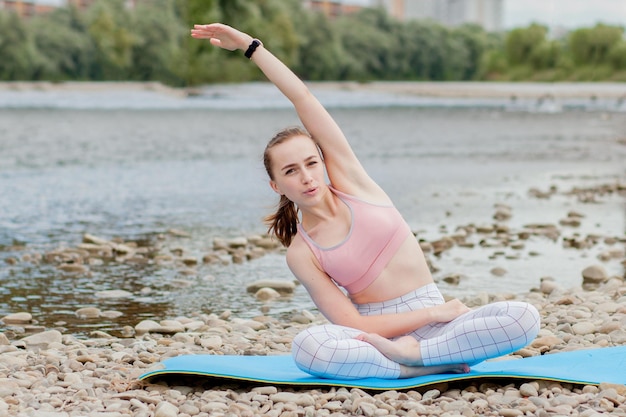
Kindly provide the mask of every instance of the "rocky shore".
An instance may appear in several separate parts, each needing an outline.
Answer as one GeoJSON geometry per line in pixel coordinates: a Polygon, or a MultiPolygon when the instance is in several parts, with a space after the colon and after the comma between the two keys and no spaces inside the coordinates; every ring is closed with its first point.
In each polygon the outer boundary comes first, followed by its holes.
{"type": "MultiPolygon", "coordinates": [[[[85,340],[54,330],[48,330],[12,341],[0,333],[0,415],[24,417],[58,417],[81,416],[115,417],[130,416],[144,417],[231,416],[335,416],[350,415],[383,416],[387,415],[478,416],[566,415],[590,417],[603,414],[626,415],[626,386],[605,383],[598,386],[528,380],[505,381],[501,380],[438,384],[418,390],[369,392],[360,389],[330,388],[315,389],[283,386],[259,386],[244,384],[227,384],[199,378],[139,382],[136,377],[156,366],[163,359],[183,354],[207,354],[264,355],[289,354],[291,338],[305,326],[325,321],[321,316],[302,310],[286,321],[262,315],[253,319],[236,318],[226,311],[220,314],[202,314],[165,320],[152,327],[144,322],[136,324],[134,337],[119,338],[102,333],[85,340]]],[[[626,345],[626,283],[622,277],[597,277],[594,287],[562,289],[549,279],[542,280],[536,289],[520,297],[536,306],[542,314],[542,329],[533,344],[509,356],[525,357],[586,348],[626,345]]],[[[18,313],[3,318],[12,323],[29,320],[27,315],[18,313]]],[[[493,295],[481,301],[486,302],[511,297],[493,295]]],[[[465,300],[476,305],[480,300],[465,300]]]]}
{"type": "MultiPolygon", "coordinates": [[[[86,338],[58,329],[38,326],[29,312],[15,312],[2,318],[4,333],[0,333],[0,415],[24,417],[64,417],[77,416],[110,417],[274,416],[278,417],[363,415],[436,416],[597,416],[607,414],[626,416],[626,386],[604,383],[598,386],[529,380],[486,380],[439,384],[415,390],[377,392],[342,388],[311,388],[224,383],[200,378],[169,379],[141,382],[136,378],[169,357],[185,354],[277,355],[289,354],[292,337],[305,327],[326,321],[316,311],[299,310],[280,318],[265,314],[252,318],[238,317],[229,311],[193,314],[161,320],[138,320],[118,335],[95,330],[86,338]]],[[[564,235],[563,228],[577,228],[583,215],[572,210],[557,224],[533,224],[516,231],[506,225],[513,208],[501,204],[495,206],[492,225],[464,225],[436,240],[420,242],[430,260],[453,247],[482,247],[495,253],[503,248],[523,248],[530,236],[540,236],[576,250],[587,249],[601,243],[611,248],[600,252],[581,273],[580,286],[565,289],[549,276],[541,279],[525,294],[474,294],[461,300],[472,307],[503,299],[520,299],[532,303],[542,313],[542,326],[538,337],[528,346],[509,356],[519,358],[573,350],[622,345],[626,344],[626,284],[623,271],[617,275],[608,273],[601,263],[611,260],[626,263],[624,236],[564,235]]],[[[258,257],[281,249],[265,236],[215,240],[213,250],[199,258],[186,255],[183,249],[165,245],[143,246],[137,242],[113,241],[86,234],[82,243],[74,247],[5,260],[9,265],[46,263],[66,274],[87,274],[103,263],[155,264],[191,273],[200,264],[252,262],[258,257]]],[[[294,290],[293,282],[258,281],[249,285],[247,291],[268,302],[294,290]]],[[[580,201],[595,202],[606,195],[625,195],[626,186],[616,183],[572,190],[572,195],[580,201]]],[[[77,318],[115,318],[117,313],[90,307],[76,311],[77,318]]],[[[533,198],[548,198],[557,191],[531,189],[528,194],[533,198]]],[[[183,232],[171,230],[169,236],[186,237],[183,232]]],[[[452,275],[443,278],[448,283],[460,278],[452,275]]],[[[121,295],[104,293],[100,297],[121,295]]]]}

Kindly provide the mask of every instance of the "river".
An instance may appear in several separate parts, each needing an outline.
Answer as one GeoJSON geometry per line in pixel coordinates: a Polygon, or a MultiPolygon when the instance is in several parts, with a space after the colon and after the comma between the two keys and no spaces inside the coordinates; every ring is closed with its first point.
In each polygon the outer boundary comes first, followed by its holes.
{"type": "MultiPolygon", "coordinates": [[[[97,329],[113,331],[144,318],[161,319],[200,312],[218,312],[229,309],[244,317],[258,315],[262,304],[245,291],[245,285],[259,279],[292,279],[280,253],[241,264],[199,266],[197,276],[185,277],[191,285],[176,287],[177,271],[154,267],[106,266],[85,277],[66,277],[49,265],[24,262],[13,264],[1,260],[78,244],[86,233],[109,239],[152,240],[172,229],[184,230],[191,236],[178,242],[187,253],[201,257],[216,237],[236,237],[265,232],[261,218],[272,210],[277,198],[268,185],[260,157],[266,142],[279,128],[299,123],[295,114],[273,88],[265,84],[211,87],[192,97],[181,97],[154,91],[61,91],[3,90],[0,94],[0,314],[29,311],[43,327],[63,327],[78,334],[97,329]],[[123,312],[121,319],[77,321],[74,311],[86,305],[123,312]],[[95,292],[121,288],[135,295],[129,299],[97,299],[95,292]]],[[[505,99],[412,99],[399,95],[323,89],[318,94],[341,125],[370,175],[387,191],[420,239],[435,239],[461,225],[493,223],[494,204],[510,205],[514,216],[506,222],[512,230],[529,223],[557,223],[572,209],[585,215],[582,225],[571,233],[624,237],[626,212],[623,197],[612,195],[589,205],[561,192],[546,200],[529,197],[530,188],[548,190],[551,185],[563,191],[579,186],[624,183],[626,176],[626,114],[613,102],[583,106],[579,102],[544,109],[534,102],[512,104],[505,99]]],[[[568,250],[559,242],[536,240],[515,259],[493,260],[488,250],[457,248],[437,259],[438,277],[455,272],[466,276],[459,285],[440,284],[445,294],[463,296],[484,292],[524,292],[537,285],[541,277],[550,276],[566,287],[580,285],[582,268],[599,261],[595,257],[600,248],[584,251],[568,250]],[[503,277],[494,277],[488,272],[496,265],[509,271],[503,277]],[[530,250],[542,256],[528,256],[530,250]]],[[[300,286],[292,297],[272,303],[271,315],[314,307],[300,286]]],[[[605,264],[610,273],[624,274],[620,263],[605,264]]]]}

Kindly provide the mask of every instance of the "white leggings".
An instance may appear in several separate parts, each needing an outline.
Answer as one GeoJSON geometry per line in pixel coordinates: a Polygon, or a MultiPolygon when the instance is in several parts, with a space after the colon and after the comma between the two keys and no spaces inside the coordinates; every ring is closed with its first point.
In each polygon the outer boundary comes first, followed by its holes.
{"type": "MultiPolygon", "coordinates": [[[[537,335],[540,325],[540,315],[534,306],[524,302],[508,301],[489,304],[473,310],[447,323],[432,323],[408,333],[419,341],[421,357],[425,366],[448,364],[475,364],[488,359],[514,352],[530,343],[537,335]]],[[[293,340],[292,351],[295,362],[300,369],[315,376],[326,378],[354,379],[372,377],[394,379],[400,377],[400,365],[389,359],[368,343],[355,339],[363,331],[338,325],[329,324],[310,327],[298,334],[293,340]]],[[[403,296],[384,302],[355,305],[361,315],[391,314],[420,309],[444,303],[444,299],[435,284],[429,284],[403,296]]]]}

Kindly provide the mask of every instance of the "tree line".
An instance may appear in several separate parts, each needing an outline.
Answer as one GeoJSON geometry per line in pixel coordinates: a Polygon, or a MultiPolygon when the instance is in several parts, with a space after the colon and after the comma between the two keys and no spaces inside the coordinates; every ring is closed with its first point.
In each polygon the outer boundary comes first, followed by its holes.
{"type": "Polygon", "coordinates": [[[7,11],[0,10],[0,81],[39,80],[58,82],[69,80],[88,81],[157,81],[174,86],[189,86],[218,82],[236,82],[262,80],[262,74],[239,55],[212,47],[209,43],[191,39],[188,33],[193,24],[220,21],[257,36],[304,79],[313,81],[342,80],[474,81],[479,80],[508,81],[626,81],[626,44],[623,27],[603,25],[575,30],[560,38],[549,37],[548,28],[537,24],[500,33],[490,33],[475,24],[449,28],[432,21],[400,21],[387,14],[384,9],[364,9],[360,12],[331,19],[320,13],[304,9],[300,0],[154,0],[139,3],[133,10],[126,7],[124,0],[98,0],[85,11],[71,6],[60,8],[48,14],[22,19],[7,11]]]}

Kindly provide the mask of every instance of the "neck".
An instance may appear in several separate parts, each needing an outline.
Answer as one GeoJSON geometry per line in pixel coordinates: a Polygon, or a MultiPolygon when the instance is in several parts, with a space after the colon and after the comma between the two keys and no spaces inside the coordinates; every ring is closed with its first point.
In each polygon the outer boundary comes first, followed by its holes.
{"type": "Polygon", "coordinates": [[[315,206],[299,207],[302,214],[302,225],[307,231],[319,224],[331,221],[332,219],[336,218],[341,208],[340,204],[342,204],[341,200],[327,187],[322,198],[315,206]]]}

